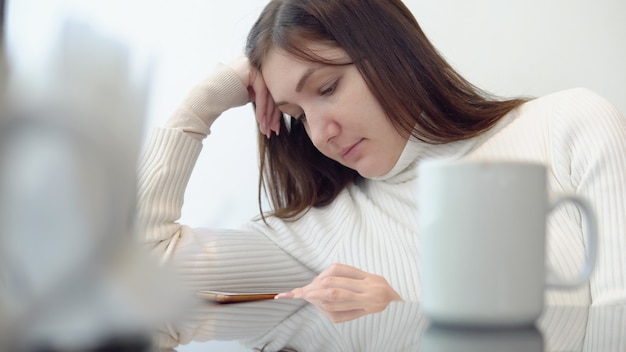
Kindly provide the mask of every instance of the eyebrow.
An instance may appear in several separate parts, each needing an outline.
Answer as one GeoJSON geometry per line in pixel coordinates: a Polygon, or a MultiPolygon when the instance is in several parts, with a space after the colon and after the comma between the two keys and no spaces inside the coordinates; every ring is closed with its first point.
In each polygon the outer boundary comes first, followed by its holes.
{"type": "MultiPolygon", "coordinates": [[[[322,68],[321,66],[319,67],[315,67],[307,69],[298,82],[295,90],[297,93],[301,92],[306,82],[311,75],[318,70],[322,68]]],[[[286,102],[283,101],[275,103],[276,106],[279,106],[289,104],[286,102]]]]}

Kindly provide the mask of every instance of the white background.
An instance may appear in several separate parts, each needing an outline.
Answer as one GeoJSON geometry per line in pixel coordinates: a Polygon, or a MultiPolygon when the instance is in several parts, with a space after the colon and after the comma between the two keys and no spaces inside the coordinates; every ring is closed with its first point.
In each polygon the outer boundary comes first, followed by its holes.
{"type": "MultiPolygon", "coordinates": [[[[552,0],[497,1],[493,0],[405,0],[425,32],[448,60],[473,83],[496,94],[538,96],[563,89],[583,86],[593,89],[613,102],[622,112],[626,111],[626,28],[626,3],[622,0],[552,0]]],[[[190,88],[210,72],[218,62],[227,62],[242,53],[247,32],[267,0],[232,0],[219,2],[203,0],[8,0],[8,36],[12,70],[16,75],[31,76],[44,59],[62,19],[71,17],[82,20],[129,45],[137,56],[152,58],[154,64],[148,112],[144,125],[144,143],[151,129],[162,124],[167,119],[190,88]]],[[[193,226],[234,227],[257,213],[257,166],[255,125],[249,105],[226,112],[214,125],[188,187],[181,221],[193,226]]],[[[210,342],[181,346],[178,351],[247,351],[234,343],[210,342]]]]}

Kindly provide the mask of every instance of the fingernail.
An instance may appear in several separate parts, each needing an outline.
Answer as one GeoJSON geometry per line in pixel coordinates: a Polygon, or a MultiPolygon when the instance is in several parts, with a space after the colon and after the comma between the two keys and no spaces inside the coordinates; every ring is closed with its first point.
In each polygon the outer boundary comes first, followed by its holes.
{"type": "Polygon", "coordinates": [[[285,293],[280,293],[275,296],[274,299],[279,299],[294,298],[294,293],[290,292],[283,292],[285,293]]]}

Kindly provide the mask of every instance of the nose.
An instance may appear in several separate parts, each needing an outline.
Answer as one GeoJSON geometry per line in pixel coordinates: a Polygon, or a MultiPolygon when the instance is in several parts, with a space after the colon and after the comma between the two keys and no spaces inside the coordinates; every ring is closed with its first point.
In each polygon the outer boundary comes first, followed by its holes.
{"type": "Polygon", "coordinates": [[[341,127],[338,120],[330,112],[322,110],[311,110],[311,108],[307,114],[305,110],[307,132],[312,142],[318,149],[323,148],[329,144],[332,143],[333,139],[339,135],[341,131],[341,127]]]}

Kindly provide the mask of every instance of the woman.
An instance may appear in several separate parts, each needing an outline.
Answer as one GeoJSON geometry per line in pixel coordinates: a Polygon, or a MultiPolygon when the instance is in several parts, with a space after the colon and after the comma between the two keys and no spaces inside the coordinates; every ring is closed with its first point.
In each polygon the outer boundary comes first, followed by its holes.
{"type": "MultiPolygon", "coordinates": [[[[165,260],[176,260],[182,282],[193,291],[205,290],[282,292],[276,297],[306,299],[336,323],[381,311],[393,300],[419,301],[419,250],[416,237],[419,216],[415,198],[416,165],[425,158],[453,157],[473,160],[506,159],[542,162],[550,168],[550,190],[575,192],[589,199],[598,215],[602,233],[597,270],[587,287],[570,293],[549,292],[548,300],[562,300],[579,304],[604,303],[623,298],[626,287],[626,242],[623,218],[626,207],[626,121],[613,106],[590,91],[579,88],[535,99],[495,99],[473,86],[452,69],[429,42],[408,9],[398,0],[271,0],[249,33],[245,57],[221,68],[193,90],[165,127],[154,132],[140,167],[139,217],[145,229],[145,238],[165,260]],[[224,110],[253,102],[260,131],[261,183],[271,200],[273,209],[235,231],[195,229],[177,224],[187,181],[212,123],[224,110]]],[[[552,213],[549,224],[551,266],[564,275],[574,274],[584,256],[583,231],[578,214],[565,206],[552,213]]],[[[170,327],[169,335],[175,344],[206,338],[200,324],[170,327]]]]}

